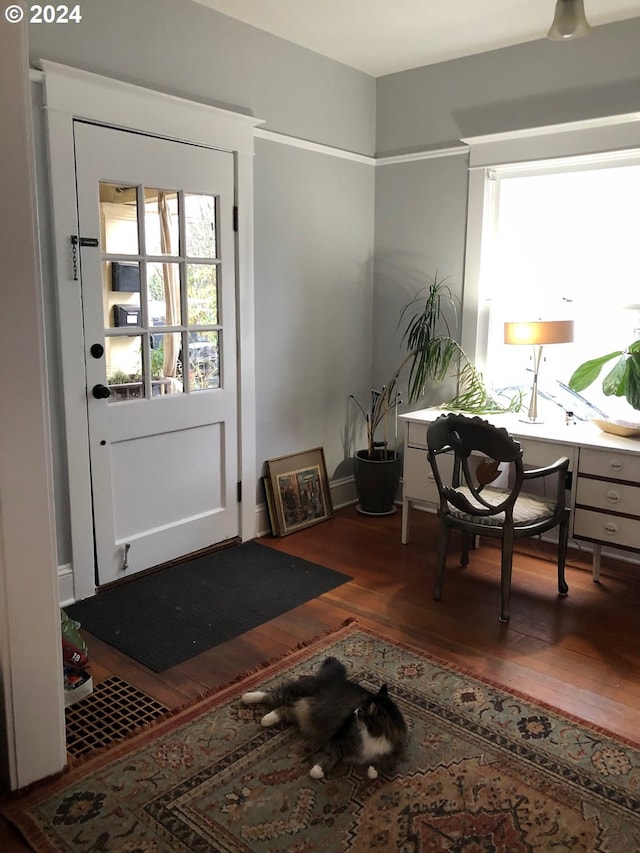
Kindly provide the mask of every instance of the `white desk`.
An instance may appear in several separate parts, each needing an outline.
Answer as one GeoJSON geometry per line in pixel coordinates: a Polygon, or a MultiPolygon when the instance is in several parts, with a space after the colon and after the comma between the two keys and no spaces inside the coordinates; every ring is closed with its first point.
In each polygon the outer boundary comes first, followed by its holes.
{"type": "MultiPolygon", "coordinates": [[[[607,434],[591,423],[566,424],[563,420],[534,424],[522,421],[514,414],[481,416],[493,424],[504,428],[522,444],[525,465],[537,467],[546,465],[565,455],[570,459],[571,485],[568,501],[571,511],[570,537],[592,543],[593,551],[593,580],[599,580],[601,549],[603,545],[635,553],[640,563],[640,438],[625,438],[607,434]]],[[[439,503],[437,491],[427,456],[427,428],[431,422],[444,413],[442,409],[426,409],[399,416],[406,425],[404,457],[402,520],[402,543],[408,542],[411,508],[416,503],[435,512],[439,503]]]]}

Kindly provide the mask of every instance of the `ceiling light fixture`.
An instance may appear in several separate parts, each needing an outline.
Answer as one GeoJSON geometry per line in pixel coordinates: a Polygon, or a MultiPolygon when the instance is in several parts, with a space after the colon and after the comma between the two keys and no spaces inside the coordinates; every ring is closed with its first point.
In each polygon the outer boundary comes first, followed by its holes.
{"type": "Polygon", "coordinates": [[[584,8],[584,0],[557,0],[553,22],[547,34],[547,38],[551,40],[560,41],[579,38],[588,34],[591,28],[586,18],[584,8]]]}

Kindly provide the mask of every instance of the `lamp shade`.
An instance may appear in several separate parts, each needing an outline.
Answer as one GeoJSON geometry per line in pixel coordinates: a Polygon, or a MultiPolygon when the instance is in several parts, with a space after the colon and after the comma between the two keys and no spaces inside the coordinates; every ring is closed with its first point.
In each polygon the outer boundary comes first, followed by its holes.
{"type": "Polygon", "coordinates": [[[574,340],[574,320],[543,321],[539,320],[530,322],[506,322],[504,326],[504,344],[514,344],[540,346],[548,344],[567,343],[574,340]]]}
{"type": "Polygon", "coordinates": [[[588,34],[591,28],[586,18],[584,8],[584,0],[557,0],[554,19],[546,37],[551,40],[562,41],[579,38],[588,34]]]}

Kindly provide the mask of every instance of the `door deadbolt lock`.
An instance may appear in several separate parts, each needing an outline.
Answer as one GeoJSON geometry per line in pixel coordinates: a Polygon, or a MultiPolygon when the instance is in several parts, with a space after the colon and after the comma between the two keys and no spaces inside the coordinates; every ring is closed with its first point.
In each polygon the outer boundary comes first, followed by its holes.
{"type": "Polygon", "coordinates": [[[109,397],[111,393],[109,388],[102,384],[97,384],[93,386],[92,392],[93,396],[97,399],[105,399],[109,397]]]}
{"type": "Polygon", "coordinates": [[[91,354],[94,358],[98,359],[102,357],[104,353],[104,349],[103,344],[95,343],[91,346],[90,351],[91,354]]]}

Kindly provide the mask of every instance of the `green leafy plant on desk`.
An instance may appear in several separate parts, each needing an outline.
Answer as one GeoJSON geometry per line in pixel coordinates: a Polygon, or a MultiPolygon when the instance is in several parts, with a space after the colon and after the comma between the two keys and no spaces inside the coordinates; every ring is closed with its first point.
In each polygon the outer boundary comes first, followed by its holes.
{"type": "Polygon", "coordinates": [[[446,403],[446,408],[476,414],[487,414],[521,410],[522,394],[518,392],[505,406],[494,399],[488,391],[481,374],[471,362],[459,343],[452,337],[442,302],[457,314],[457,304],[449,287],[436,276],[432,285],[419,293],[404,309],[400,317],[398,328],[407,322],[402,338],[408,353],[397,374],[409,364],[408,393],[408,402],[417,402],[428,387],[441,384],[453,370],[457,380],[457,392],[453,399],[446,403]]]}
{"type": "Polygon", "coordinates": [[[636,340],[623,350],[617,350],[608,354],[586,361],[577,368],[569,379],[569,387],[573,390],[579,392],[591,385],[599,376],[603,367],[614,358],[618,359],[614,366],[604,377],[602,383],[603,393],[607,396],[624,397],[634,409],[640,410],[640,340],[636,340]]]}

